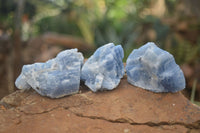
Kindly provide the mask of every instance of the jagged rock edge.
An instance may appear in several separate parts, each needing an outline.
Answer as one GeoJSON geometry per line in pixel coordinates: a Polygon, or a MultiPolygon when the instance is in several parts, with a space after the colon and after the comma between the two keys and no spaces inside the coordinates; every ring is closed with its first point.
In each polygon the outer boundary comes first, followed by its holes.
{"type": "Polygon", "coordinates": [[[145,125],[151,127],[169,126],[177,125],[182,126],[183,126],[188,129],[200,129],[200,120],[199,120],[195,122],[190,124],[186,124],[181,122],[170,122],[162,121],[157,123],[153,122],[149,122],[141,123],[135,122],[132,120],[128,118],[119,118],[114,120],[105,118],[106,117],[91,116],[87,116],[80,113],[77,113],[69,109],[72,108],[76,108],[77,106],[66,107],[62,106],[57,106],[53,108],[52,109],[43,111],[44,112],[36,113],[27,113],[21,110],[18,110],[21,112],[25,114],[26,115],[38,115],[48,113],[53,111],[59,108],[67,110],[74,114],[75,116],[85,118],[96,120],[102,120],[112,123],[117,123],[135,125],[145,125]]]}
{"type": "MultiPolygon", "coordinates": [[[[108,119],[104,117],[100,116],[102,117],[96,116],[90,116],[84,115],[80,113],[77,113],[71,110],[70,108],[75,108],[79,106],[81,106],[82,105],[71,106],[67,107],[58,105],[58,106],[52,108],[48,110],[44,110],[43,112],[35,113],[28,113],[16,107],[16,111],[18,111],[26,115],[38,115],[48,113],[53,111],[59,108],[67,110],[74,114],[75,116],[85,118],[96,120],[96,119],[98,120],[102,120],[113,123],[119,123],[123,124],[124,123],[132,125],[145,125],[151,127],[169,126],[177,125],[182,126],[183,126],[188,129],[200,129],[200,120],[197,121],[190,124],[186,124],[181,122],[170,122],[162,121],[157,123],[153,122],[148,122],[142,123],[134,122],[132,119],[128,118],[119,118],[114,120],[112,119],[108,119]]],[[[17,124],[20,124],[21,122],[21,117],[20,119],[21,114],[18,118],[19,118],[20,123],[17,124]]],[[[91,102],[90,104],[92,104],[91,102]]]]}
{"type": "Polygon", "coordinates": [[[141,123],[135,122],[129,118],[119,118],[114,120],[105,118],[106,117],[91,116],[87,116],[80,113],[76,113],[73,111],[69,109],[69,111],[79,117],[81,117],[91,119],[105,120],[105,121],[113,123],[124,123],[132,125],[144,125],[152,127],[157,127],[166,125],[170,126],[174,125],[178,125],[183,126],[189,129],[200,129],[200,120],[199,120],[195,122],[190,124],[186,124],[181,122],[170,122],[162,121],[157,123],[153,122],[149,122],[141,123]]]}

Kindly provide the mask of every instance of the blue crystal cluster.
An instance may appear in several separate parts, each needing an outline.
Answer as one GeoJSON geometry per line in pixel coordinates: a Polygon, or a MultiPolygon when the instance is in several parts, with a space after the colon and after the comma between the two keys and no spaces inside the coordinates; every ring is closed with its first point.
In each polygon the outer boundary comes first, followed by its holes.
{"type": "Polygon", "coordinates": [[[126,63],[126,71],[129,84],[130,83],[136,86],[155,92],[176,92],[181,90],[185,88],[185,79],[182,71],[178,65],[176,64],[174,59],[172,55],[166,51],[163,50],[157,47],[154,43],[150,42],[143,46],[138,49],[133,50],[131,54],[129,56],[126,63]]]}
{"type": "MultiPolygon", "coordinates": [[[[86,86],[87,86],[94,92],[101,90],[111,90],[117,87],[120,81],[124,74],[124,66],[122,61],[124,56],[123,48],[119,45],[115,46],[112,42],[97,49],[91,57],[83,64],[84,59],[81,53],[76,51],[77,49],[66,50],[59,53],[55,58],[48,61],[44,63],[37,63],[30,65],[24,65],[21,73],[15,82],[15,85],[20,89],[27,89],[32,88],[40,94],[46,96],[53,98],[57,98],[77,93],[79,90],[80,84],[80,80],[84,81],[86,86]]],[[[176,63],[172,55],[166,51],[159,48],[153,43],[149,42],[143,46],[138,49],[133,50],[129,56],[126,63],[126,67],[127,79],[130,84],[155,92],[176,92],[181,90],[185,88],[185,79],[183,73],[180,68],[176,63]]]]}
{"type": "Polygon", "coordinates": [[[47,96],[53,98],[57,98],[76,93],[79,91],[80,82],[81,68],[83,63],[83,59],[84,59],[81,53],[77,52],[77,49],[73,49],[69,50],[66,50],[59,53],[56,58],[50,60],[44,63],[37,63],[30,65],[24,65],[22,69],[22,71],[20,75],[17,79],[15,83],[16,87],[20,89],[28,89],[32,87],[35,90],[40,94],[44,96],[47,96]]]}
{"type": "Polygon", "coordinates": [[[85,85],[89,87],[93,92],[95,92],[99,90],[111,90],[115,88],[116,88],[124,74],[124,66],[122,60],[124,56],[123,48],[119,45],[115,46],[113,43],[109,43],[97,49],[93,55],[86,61],[82,68],[81,78],[84,82],[85,80],[85,85]]]}

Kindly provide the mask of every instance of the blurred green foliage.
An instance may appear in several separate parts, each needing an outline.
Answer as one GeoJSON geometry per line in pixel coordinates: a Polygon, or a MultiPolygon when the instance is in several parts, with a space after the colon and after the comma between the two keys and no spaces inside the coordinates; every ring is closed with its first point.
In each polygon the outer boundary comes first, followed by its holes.
{"type": "MultiPolygon", "coordinates": [[[[26,39],[35,36],[37,36],[46,32],[56,32],[64,34],[69,34],[74,36],[78,36],[84,38],[88,42],[95,45],[97,47],[110,42],[114,42],[116,44],[122,44],[125,54],[125,60],[133,49],[139,47],[149,41],[153,41],[162,48],[168,51],[174,55],[178,64],[186,63],[191,63],[199,60],[200,46],[200,40],[198,40],[200,27],[199,19],[198,16],[196,22],[189,25],[188,30],[191,31],[191,26],[195,32],[197,31],[196,41],[192,41],[182,34],[188,31],[177,30],[179,22],[189,22],[188,16],[178,10],[178,6],[182,3],[180,1],[172,0],[100,0],[25,0],[25,10],[23,20],[24,25],[28,23],[25,30],[27,31],[22,34],[28,34],[26,39]],[[155,10],[159,6],[163,6],[163,9],[167,10],[163,13],[161,17],[153,14],[151,10],[155,10]],[[167,19],[171,19],[169,23],[167,19]],[[157,5],[155,9],[154,5],[157,5]],[[160,5],[156,4],[162,3],[160,5]],[[161,2],[164,1],[164,4],[161,2]]],[[[13,28],[13,23],[14,13],[16,5],[16,1],[8,0],[0,0],[0,29],[8,30],[13,28]]]]}

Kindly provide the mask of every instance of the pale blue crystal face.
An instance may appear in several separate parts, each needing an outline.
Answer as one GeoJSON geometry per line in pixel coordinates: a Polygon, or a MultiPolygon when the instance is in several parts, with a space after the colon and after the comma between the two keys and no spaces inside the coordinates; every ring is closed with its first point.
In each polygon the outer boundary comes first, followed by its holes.
{"type": "Polygon", "coordinates": [[[150,42],[143,46],[138,49],[133,50],[131,54],[129,56],[126,63],[126,71],[129,84],[130,83],[136,86],[155,92],[176,92],[181,90],[185,88],[185,80],[184,75],[182,71],[178,65],[176,63],[173,56],[169,53],[157,47],[154,43],[150,42]]]}
{"type": "Polygon", "coordinates": [[[124,56],[123,48],[119,45],[115,46],[113,43],[109,43],[97,49],[93,55],[86,61],[82,68],[81,77],[82,80],[85,81],[85,85],[89,87],[93,92],[95,92],[99,90],[111,90],[115,88],[119,83],[124,74],[124,68],[122,60],[124,56]]]}
{"type": "Polygon", "coordinates": [[[50,60],[44,63],[37,63],[30,65],[24,65],[22,69],[22,71],[20,75],[17,79],[15,83],[16,87],[20,89],[28,89],[32,87],[35,90],[40,94],[44,96],[47,96],[53,98],[57,98],[76,93],[79,91],[80,81],[81,68],[83,63],[83,59],[84,59],[81,53],[77,52],[77,49],[72,49],[70,50],[66,50],[59,53],[56,58],[50,60]]]}

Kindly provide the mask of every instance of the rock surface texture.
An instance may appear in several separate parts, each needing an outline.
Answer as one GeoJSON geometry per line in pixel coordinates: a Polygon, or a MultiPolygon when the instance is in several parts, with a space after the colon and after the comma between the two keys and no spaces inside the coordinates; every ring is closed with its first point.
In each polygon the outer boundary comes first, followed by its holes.
{"type": "Polygon", "coordinates": [[[83,63],[83,59],[84,59],[81,53],[77,52],[77,49],[73,49],[69,50],[66,50],[59,53],[56,58],[50,60],[44,63],[37,63],[30,65],[24,65],[22,69],[22,71],[20,75],[17,79],[15,83],[16,87],[20,89],[28,89],[32,87],[32,88],[40,94],[44,96],[47,96],[53,98],[57,98],[76,93],[79,91],[80,83],[81,67],[83,63]]]}
{"type": "Polygon", "coordinates": [[[111,90],[115,88],[116,88],[124,74],[124,66],[122,60],[124,58],[124,54],[123,49],[120,44],[116,46],[112,43],[109,43],[97,49],[93,55],[86,61],[82,68],[81,76],[81,80],[83,80],[84,81],[86,86],[87,86],[94,92],[98,91],[99,90],[111,90]]]}
{"type": "Polygon", "coordinates": [[[200,108],[189,102],[180,92],[174,93],[155,93],[139,88],[133,86],[128,83],[126,78],[123,78],[117,88],[112,91],[106,92],[99,92],[95,93],[88,91],[82,87],[82,93],[57,99],[52,99],[38,95],[36,92],[31,90],[27,91],[20,90],[3,98],[0,105],[0,132],[3,133],[37,133],[41,132],[48,133],[98,133],[106,133],[110,132],[117,133],[159,133],[200,133],[200,108]]]}
{"type": "Polygon", "coordinates": [[[176,63],[173,56],[169,53],[157,47],[154,43],[150,42],[143,46],[138,49],[133,50],[133,51],[129,56],[127,60],[126,70],[128,79],[128,82],[136,86],[155,92],[176,92],[181,90],[185,88],[185,80],[184,75],[182,71],[178,65],[176,63]]]}

